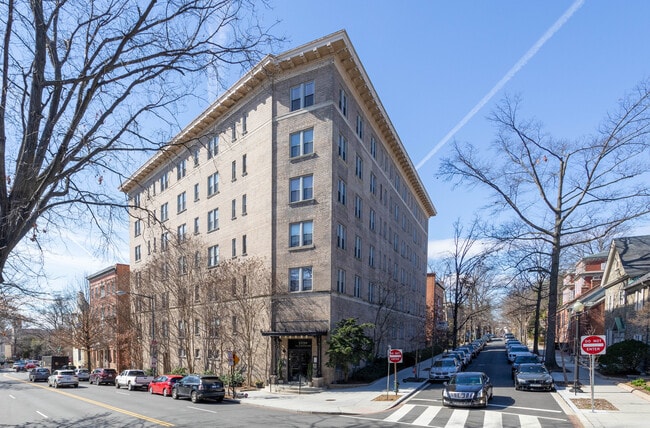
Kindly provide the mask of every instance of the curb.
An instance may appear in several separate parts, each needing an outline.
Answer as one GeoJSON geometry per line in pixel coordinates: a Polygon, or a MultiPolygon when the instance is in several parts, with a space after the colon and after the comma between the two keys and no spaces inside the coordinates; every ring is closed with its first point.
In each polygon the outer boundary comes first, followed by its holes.
{"type": "Polygon", "coordinates": [[[649,402],[650,402],[650,394],[644,392],[642,388],[634,387],[624,383],[618,383],[617,386],[622,389],[635,395],[649,402]]]}

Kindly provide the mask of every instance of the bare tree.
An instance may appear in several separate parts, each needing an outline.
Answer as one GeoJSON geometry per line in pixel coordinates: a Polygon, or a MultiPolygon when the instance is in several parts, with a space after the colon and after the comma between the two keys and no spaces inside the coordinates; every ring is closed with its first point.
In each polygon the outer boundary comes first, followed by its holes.
{"type": "Polygon", "coordinates": [[[110,240],[110,219],[115,215],[123,215],[125,202],[104,185],[127,172],[131,156],[143,150],[158,150],[180,127],[175,120],[188,102],[205,103],[201,96],[208,93],[198,85],[211,78],[217,86],[222,75],[220,67],[238,65],[246,68],[276,41],[256,20],[258,2],[250,0],[180,0],[171,2],[118,0],[75,0],[54,2],[10,0],[2,3],[0,17],[4,29],[0,60],[0,176],[4,178],[0,190],[0,284],[12,276],[5,271],[10,255],[26,235],[36,246],[47,231],[68,226],[81,218],[88,219],[110,240]],[[157,132],[150,129],[147,123],[155,123],[161,128],[157,132]]]}
{"type": "MultiPolygon", "coordinates": [[[[492,119],[499,129],[493,148],[498,155],[490,158],[473,146],[456,144],[452,158],[443,160],[439,174],[459,184],[480,185],[489,189],[493,198],[492,211],[501,214],[507,212],[523,225],[517,239],[544,239],[550,247],[550,261],[548,314],[556,314],[559,273],[562,251],[568,247],[581,244],[599,237],[585,232],[590,231],[603,235],[613,229],[647,215],[650,211],[650,194],[647,186],[649,170],[647,166],[650,96],[647,84],[641,84],[635,93],[621,102],[620,109],[614,114],[608,116],[595,135],[574,141],[552,138],[543,132],[541,125],[532,121],[522,121],[518,116],[519,105],[517,101],[506,100],[497,107],[492,119]]],[[[555,317],[549,316],[545,348],[554,350],[555,334],[555,317]]],[[[557,366],[553,352],[547,354],[547,364],[551,367],[557,366]]]]}

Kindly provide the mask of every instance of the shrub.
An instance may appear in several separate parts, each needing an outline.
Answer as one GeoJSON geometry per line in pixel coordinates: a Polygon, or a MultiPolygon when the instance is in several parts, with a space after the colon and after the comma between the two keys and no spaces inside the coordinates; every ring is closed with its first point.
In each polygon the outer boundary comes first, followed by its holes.
{"type": "Polygon", "coordinates": [[[187,369],[183,367],[177,367],[171,370],[171,374],[180,375],[186,375],[187,373],[187,369]]]}
{"type": "Polygon", "coordinates": [[[607,354],[599,356],[599,369],[601,373],[614,375],[621,374],[633,374],[638,373],[638,369],[643,365],[648,352],[648,346],[642,342],[637,340],[626,340],[607,347],[607,354]]]}

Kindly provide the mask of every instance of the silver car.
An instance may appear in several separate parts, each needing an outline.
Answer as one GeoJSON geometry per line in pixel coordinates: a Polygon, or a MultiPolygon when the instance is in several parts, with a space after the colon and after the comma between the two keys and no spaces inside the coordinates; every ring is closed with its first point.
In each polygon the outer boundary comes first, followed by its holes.
{"type": "Polygon", "coordinates": [[[77,375],[79,381],[89,381],[90,373],[88,369],[84,368],[79,368],[75,370],[75,374],[77,375]]]}
{"type": "Polygon", "coordinates": [[[458,362],[455,358],[441,358],[433,361],[432,365],[429,372],[429,382],[449,380],[452,376],[460,371],[460,366],[458,362]]]}
{"type": "Polygon", "coordinates": [[[56,370],[48,377],[48,387],[52,387],[57,388],[63,386],[69,386],[77,388],[79,384],[79,380],[74,371],[75,370],[56,370]]]}

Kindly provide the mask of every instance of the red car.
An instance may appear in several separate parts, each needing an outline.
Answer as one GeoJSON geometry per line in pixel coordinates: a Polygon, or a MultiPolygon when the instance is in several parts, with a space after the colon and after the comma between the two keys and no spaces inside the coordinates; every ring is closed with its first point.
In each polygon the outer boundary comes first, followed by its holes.
{"type": "Polygon", "coordinates": [[[166,397],[171,395],[172,388],[177,381],[183,377],[182,375],[173,375],[162,375],[157,377],[149,383],[149,390],[150,394],[161,394],[166,397]]]}

